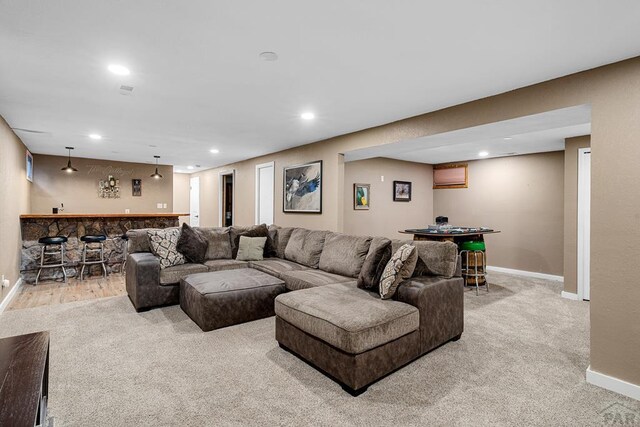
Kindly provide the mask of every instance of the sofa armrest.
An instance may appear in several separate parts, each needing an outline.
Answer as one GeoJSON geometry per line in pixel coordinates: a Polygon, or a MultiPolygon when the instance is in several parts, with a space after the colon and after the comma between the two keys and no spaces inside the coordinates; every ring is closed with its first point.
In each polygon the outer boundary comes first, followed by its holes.
{"type": "Polygon", "coordinates": [[[126,286],[127,292],[136,310],[148,307],[150,303],[149,299],[152,297],[154,289],[158,287],[160,282],[160,264],[158,259],[152,254],[148,252],[141,252],[128,255],[126,266],[126,286]]]}
{"type": "Polygon", "coordinates": [[[463,279],[458,277],[448,279],[440,276],[424,276],[410,279],[402,283],[398,288],[395,299],[417,307],[419,311],[420,325],[421,355],[459,336],[463,331],[464,314],[463,309],[464,302],[463,295],[463,279]]]}

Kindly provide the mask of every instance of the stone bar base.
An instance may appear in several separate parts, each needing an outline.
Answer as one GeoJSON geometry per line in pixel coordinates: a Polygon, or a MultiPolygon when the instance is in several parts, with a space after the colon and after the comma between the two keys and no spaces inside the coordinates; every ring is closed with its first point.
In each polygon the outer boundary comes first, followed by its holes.
{"type": "MultiPolygon", "coordinates": [[[[79,276],[81,266],[78,265],[82,255],[82,245],[81,236],[91,234],[105,234],[108,238],[104,243],[104,250],[108,273],[119,272],[124,260],[124,243],[120,238],[127,230],[147,228],[165,228],[179,226],[177,215],[171,217],[165,214],[161,216],[126,216],[118,217],[111,215],[107,217],[98,217],[94,215],[85,217],[79,216],[69,217],[68,215],[57,217],[50,215],[35,218],[27,215],[21,217],[22,247],[21,256],[21,272],[23,283],[35,283],[35,278],[39,267],[41,246],[38,242],[41,237],[63,235],[69,237],[66,246],[65,260],[69,266],[65,267],[68,277],[79,276]]],[[[43,270],[39,280],[54,280],[63,279],[61,268],[48,268],[43,270]]],[[[102,269],[100,265],[85,266],[85,277],[89,275],[102,275],[102,269]]]]}

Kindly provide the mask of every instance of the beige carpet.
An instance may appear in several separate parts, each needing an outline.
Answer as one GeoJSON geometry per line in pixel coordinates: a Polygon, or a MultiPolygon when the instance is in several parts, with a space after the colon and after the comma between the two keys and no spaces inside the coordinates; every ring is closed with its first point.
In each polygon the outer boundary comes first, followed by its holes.
{"type": "Polygon", "coordinates": [[[562,299],[558,283],[520,278],[493,273],[491,293],[465,292],[465,330],[460,341],[443,346],[370,387],[367,392],[356,399],[345,393],[337,384],[276,345],[273,317],[204,334],[177,306],[137,314],[125,296],[6,312],[0,316],[0,337],[42,330],[51,330],[50,410],[56,426],[283,425],[447,425],[567,425],[602,425],[605,408],[616,402],[640,413],[640,403],[587,384],[584,379],[588,361],[588,304],[562,299]]]}

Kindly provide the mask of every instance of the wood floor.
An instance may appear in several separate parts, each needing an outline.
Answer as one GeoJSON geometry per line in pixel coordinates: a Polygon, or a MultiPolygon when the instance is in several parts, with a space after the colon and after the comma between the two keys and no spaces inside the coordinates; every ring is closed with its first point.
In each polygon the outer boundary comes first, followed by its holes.
{"type": "Polygon", "coordinates": [[[81,281],[74,278],[70,278],[67,283],[59,281],[42,281],[36,286],[28,284],[22,286],[19,292],[14,298],[7,310],[15,310],[50,305],[56,305],[71,302],[116,296],[126,295],[125,282],[124,276],[118,273],[108,275],[106,279],[101,276],[91,277],[81,281]]]}

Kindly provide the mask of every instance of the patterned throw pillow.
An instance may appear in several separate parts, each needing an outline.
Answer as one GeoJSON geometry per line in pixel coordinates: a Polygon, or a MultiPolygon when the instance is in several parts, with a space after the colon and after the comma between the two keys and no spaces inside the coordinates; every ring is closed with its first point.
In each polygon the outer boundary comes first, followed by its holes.
{"type": "Polygon", "coordinates": [[[408,244],[404,244],[396,251],[387,264],[383,272],[380,280],[379,289],[380,295],[382,299],[388,299],[392,298],[401,282],[411,277],[416,265],[417,259],[417,253],[414,246],[408,244]]]}
{"type": "Polygon", "coordinates": [[[185,263],[185,258],[177,249],[177,245],[180,235],[180,230],[176,228],[168,228],[170,229],[148,230],[147,232],[149,239],[152,252],[155,256],[159,258],[161,269],[185,263]]]}

